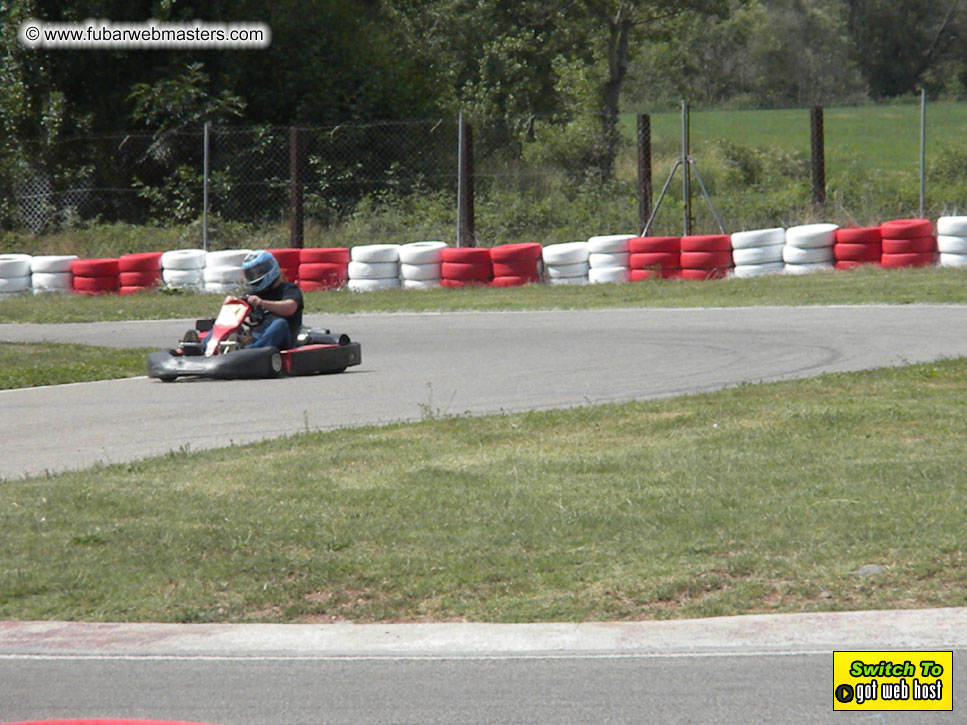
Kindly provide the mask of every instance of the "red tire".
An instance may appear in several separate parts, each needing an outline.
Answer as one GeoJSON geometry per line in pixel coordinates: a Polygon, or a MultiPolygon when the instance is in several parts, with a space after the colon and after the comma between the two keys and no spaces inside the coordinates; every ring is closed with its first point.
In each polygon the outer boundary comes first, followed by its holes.
{"type": "Polygon", "coordinates": [[[511,287],[522,286],[527,284],[539,282],[541,278],[536,273],[528,276],[518,276],[514,275],[500,276],[495,276],[489,285],[493,287],[511,287]]]}
{"type": "Polygon", "coordinates": [[[642,252],[631,254],[629,258],[629,265],[632,270],[643,270],[651,268],[680,268],[680,254],[676,252],[642,252]]]}
{"type": "Polygon", "coordinates": [[[112,276],[116,277],[119,273],[119,263],[117,258],[105,258],[101,259],[77,259],[72,262],[71,271],[75,276],[88,277],[103,277],[112,276]]]}
{"type": "Polygon", "coordinates": [[[681,251],[681,239],[678,237],[637,237],[629,240],[629,251],[632,255],[642,253],[677,253],[681,251]]]}
{"type": "Polygon", "coordinates": [[[727,274],[728,270],[724,268],[710,269],[689,269],[683,268],[681,271],[681,278],[691,280],[707,280],[724,278],[727,274]]]}
{"type": "Polygon", "coordinates": [[[118,259],[118,267],[119,273],[147,272],[161,271],[161,260],[162,252],[148,252],[123,255],[118,259]]]}
{"type": "Polygon", "coordinates": [[[300,264],[314,264],[318,263],[347,264],[350,260],[350,253],[348,248],[309,248],[300,250],[300,264]]]}
{"type": "Polygon", "coordinates": [[[630,269],[630,281],[637,282],[660,278],[664,279],[679,278],[682,276],[682,270],[679,268],[661,268],[660,270],[650,269],[630,269]]]}
{"type": "Polygon", "coordinates": [[[882,254],[916,254],[933,253],[936,249],[936,242],[935,237],[931,236],[901,239],[884,238],[882,242],[882,254]]]}
{"type": "Polygon", "coordinates": [[[541,259],[542,247],[540,243],[520,243],[503,245],[491,248],[490,255],[493,262],[515,262],[520,261],[541,259]]]}
{"type": "Polygon", "coordinates": [[[506,261],[494,261],[492,266],[493,276],[497,277],[505,276],[512,277],[516,276],[527,277],[538,275],[538,259],[506,261]]]}
{"type": "Polygon", "coordinates": [[[118,276],[120,287],[150,287],[159,283],[161,279],[162,271],[159,269],[152,271],[122,271],[118,276]]]}
{"type": "Polygon", "coordinates": [[[683,269],[690,269],[703,270],[723,268],[728,268],[732,266],[732,256],[731,251],[683,251],[680,256],[680,264],[683,269]]]}
{"type": "Polygon", "coordinates": [[[489,265],[491,262],[490,249],[486,248],[470,248],[466,247],[458,248],[449,247],[440,250],[441,254],[441,262],[446,263],[473,264],[485,264],[489,265]]]}
{"type": "Polygon", "coordinates": [[[283,269],[290,268],[298,268],[302,261],[301,256],[304,249],[292,248],[282,248],[280,249],[271,249],[267,250],[273,255],[283,269]]]}
{"type": "Polygon", "coordinates": [[[731,251],[731,238],[727,235],[698,235],[696,236],[686,236],[681,238],[681,252],[714,252],[731,251]]]}
{"type": "Polygon", "coordinates": [[[907,253],[905,254],[883,254],[880,261],[880,265],[885,268],[924,267],[934,265],[934,253],[907,253]]]}
{"type": "Polygon", "coordinates": [[[883,239],[907,239],[934,235],[932,223],[929,219],[901,219],[899,220],[894,220],[883,223],[880,228],[883,239]]]}
{"type": "Polygon", "coordinates": [[[855,243],[843,242],[834,244],[833,248],[834,258],[838,261],[861,262],[874,262],[878,261],[882,253],[881,243],[855,243]]]}
{"type": "Polygon", "coordinates": [[[99,293],[117,292],[119,288],[119,280],[117,276],[73,276],[72,289],[77,292],[92,293],[99,293]]]}
{"type": "Polygon", "coordinates": [[[441,262],[441,275],[443,279],[474,281],[482,281],[487,282],[493,277],[492,266],[489,261],[485,262],[445,262],[441,262]]]}
{"type": "Polygon", "coordinates": [[[308,264],[299,265],[299,286],[302,287],[305,282],[322,284],[328,288],[345,284],[349,276],[349,265],[332,262],[316,262],[308,264]]]}
{"type": "Polygon", "coordinates": [[[834,231],[836,243],[865,244],[879,243],[882,239],[881,229],[878,227],[871,228],[841,228],[834,231]]]}

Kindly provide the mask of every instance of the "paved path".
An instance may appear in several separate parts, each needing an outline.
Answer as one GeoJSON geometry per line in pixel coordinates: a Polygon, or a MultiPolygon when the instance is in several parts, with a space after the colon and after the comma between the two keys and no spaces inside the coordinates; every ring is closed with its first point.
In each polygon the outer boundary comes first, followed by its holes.
{"type": "MultiPolygon", "coordinates": [[[[430,314],[373,314],[309,319],[347,333],[362,343],[363,364],[342,375],[255,381],[181,381],[169,385],[143,378],[0,392],[0,439],[3,443],[0,478],[85,467],[95,462],[121,462],[189,447],[193,450],[257,440],[305,430],[419,419],[428,414],[491,413],[660,397],[711,390],[738,383],[791,378],[967,354],[967,306],[843,307],[563,311],[430,314]]],[[[0,340],[52,340],[135,346],[174,344],[187,321],[76,325],[0,325],[0,340]]]]}

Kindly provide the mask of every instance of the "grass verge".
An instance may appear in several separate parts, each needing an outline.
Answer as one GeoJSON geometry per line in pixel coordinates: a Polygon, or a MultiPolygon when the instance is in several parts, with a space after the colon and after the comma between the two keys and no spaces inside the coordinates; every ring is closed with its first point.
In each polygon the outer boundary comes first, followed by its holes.
{"type": "Polygon", "coordinates": [[[716,393],[649,402],[476,418],[433,417],[416,424],[305,434],[271,442],[201,453],[183,451],[136,463],[2,483],[0,496],[0,619],[30,620],[295,622],[424,620],[527,621],[632,620],[755,613],[966,605],[967,585],[962,532],[967,493],[962,447],[967,427],[960,405],[967,391],[967,360],[958,360],[734,388],[716,393]],[[881,567],[872,574],[858,573],[867,564],[881,567]]]}
{"type": "Polygon", "coordinates": [[[135,376],[145,374],[145,359],[148,349],[112,349],[76,344],[41,343],[16,343],[0,342],[0,390],[135,376]]]}
{"type": "MultiPolygon", "coordinates": [[[[887,270],[869,267],[848,272],[831,271],[802,276],[781,275],[700,282],[681,280],[652,280],[647,282],[576,286],[530,285],[518,288],[439,289],[427,291],[401,290],[355,293],[346,290],[306,293],[306,310],[310,313],[346,314],[364,312],[616,308],[625,307],[667,307],[840,304],[967,303],[967,269],[935,268],[887,270]]],[[[21,296],[0,302],[0,323],[46,323],[207,317],[215,314],[223,295],[187,294],[174,295],[157,292],[131,296],[21,296]]]]}

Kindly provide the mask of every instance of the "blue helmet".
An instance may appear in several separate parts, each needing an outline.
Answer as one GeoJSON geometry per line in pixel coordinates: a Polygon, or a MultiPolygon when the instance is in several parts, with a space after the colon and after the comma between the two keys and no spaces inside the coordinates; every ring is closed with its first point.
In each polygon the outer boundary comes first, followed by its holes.
{"type": "Polygon", "coordinates": [[[279,279],[281,272],[280,265],[271,253],[263,250],[258,250],[248,253],[243,261],[242,268],[245,278],[253,292],[260,292],[268,288],[279,279]]]}

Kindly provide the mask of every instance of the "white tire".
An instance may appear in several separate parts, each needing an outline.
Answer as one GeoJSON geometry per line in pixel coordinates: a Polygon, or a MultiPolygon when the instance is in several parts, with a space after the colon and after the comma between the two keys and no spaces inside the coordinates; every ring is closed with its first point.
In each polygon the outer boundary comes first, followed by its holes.
{"type": "Polygon", "coordinates": [[[797,247],[801,249],[826,247],[831,246],[835,243],[835,231],[840,227],[836,224],[824,223],[798,226],[787,229],[785,239],[787,245],[797,247]]]}
{"type": "Polygon", "coordinates": [[[588,277],[584,276],[580,277],[569,277],[549,278],[548,283],[552,285],[586,285],[590,283],[588,277]]]}
{"type": "Polygon", "coordinates": [[[732,254],[735,266],[756,265],[778,262],[783,262],[783,255],[784,245],[780,243],[769,246],[742,248],[734,249],[732,254]]]}
{"type": "Polygon", "coordinates": [[[251,250],[244,249],[240,250],[233,250],[221,250],[208,252],[206,256],[205,266],[218,268],[233,267],[241,268],[243,262],[246,256],[250,254],[251,250]]]}
{"type": "Polygon", "coordinates": [[[831,263],[806,263],[804,264],[786,264],[784,270],[784,274],[797,275],[807,274],[824,270],[829,270],[834,268],[831,263]]]}
{"type": "Polygon", "coordinates": [[[350,249],[351,259],[353,261],[372,263],[382,263],[399,262],[400,245],[394,244],[374,244],[353,247],[350,249]]]}
{"type": "Polygon", "coordinates": [[[780,245],[785,242],[785,228],[775,228],[742,232],[738,232],[731,235],[731,242],[733,250],[780,245]]]}
{"type": "Polygon", "coordinates": [[[591,267],[589,271],[588,278],[589,282],[593,284],[601,283],[622,282],[626,282],[630,279],[630,274],[627,267],[598,267],[600,268],[591,267]]]}
{"type": "Polygon", "coordinates": [[[967,216],[945,216],[939,218],[937,222],[937,234],[947,236],[967,236],[967,216]]]}
{"type": "Polygon", "coordinates": [[[33,272],[31,279],[31,284],[35,291],[39,290],[52,291],[65,291],[70,289],[73,275],[69,272],[33,272]]]}
{"type": "Polygon", "coordinates": [[[162,278],[166,286],[174,288],[186,288],[201,287],[204,283],[204,274],[202,269],[164,269],[162,272],[162,278]]]}
{"type": "Polygon", "coordinates": [[[589,257],[590,268],[629,267],[630,254],[627,252],[615,252],[613,253],[591,253],[589,257]]]}
{"type": "Polygon", "coordinates": [[[0,293],[9,294],[23,292],[30,289],[31,285],[31,277],[27,274],[26,276],[10,277],[0,277],[0,293]]]}
{"type": "Polygon", "coordinates": [[[634,235],[606,235],[602,236],[596,236],[589,238],[588,243],[589,252],[593,254],[596,253],[617,253],[628,252],[628,241],[636,236],[634,235]]]}
{"type": "Polygon", "coordinates": [[[31,275],[31,256],[22,254],[0,254],[0,278],[19,278],[31,275]]]}
{"type": "Polygon", "coordinates": [[[78,255],[44,255],[31,258],[31,271],[34,273],[70,273],[72,264],[74,260],[78,259],[78,255]]]}
{"type": "Polygon", "coordinates": [[[547,277],[552,279],[578,277],[587,277],[590,267],[589,262],[581,262],[581,263],[561,265],[546,265],[546,273],[547,277]]]}
{"type": "Polygon", "coordinates": [[[448,245],[441,241],[427,241],[423,242],[415,242],[402,245],[399,248],[399,262],[411,265],[420,265],[440,263],[441,259],[441,250],[446,248],[448,245]]]}
{"type": "Polygon", "coordinates": [[[206,266],[203,272],[203,279],[205,283],[226,284],[240,285],[246,282],[243,270],[237,266],[206,266]]]}
{"type": "Polygon", "coordinates": [[[736,265],[733,271],[734,276],[738,278],[745,278],[754,277],[771,274],[781,274],[785,267],[784,263],[780,261],[771,263],[747,265],[736,265]]]}
{"type": "Polygon", "coordinates": [[[348,276],[350,280],[355,279],[364,280],[398,278],[400,273],[398,262],[374,262],[352,261],[348,265],[348,276]]]}
{"type": "Polygon", "coordinates": [[[440,262],[419,264],[403,263],[399,265],[399,276],[404,280],[420,281],[431,280],[440,280],[442,275],[440,262]]]}
{"type": "Polygon", "coordinates": [[[782,259],[788,264],[804,264],[827,263],[834,261],[834,252],[832,247],[801,248],[796,246],[787,245],[783,246],[782,259]]]}
{"type": "Polygon", "coordinates": [[[967,254],[967,236],[961,236],[941,235],[937,237],[937,248],[940,253],[955,254],[967,254]]]}
{"type": "Polygon", "coordinates": [[[161,265],[164,270],[199,270],[204,268],[206,263],[206,254],[204,250],[198,249],[183,249],[164,252],[161,257],[161,265]]]}
{"type": "Polygon", "coordinates": [[[406,289],[426,290],[441,287],[440,279],[404,279],[402,282],[402,287],[406,289]]]}
{"type": "Polygon", "coordinates": [[[590,253],[588,242],[574,242],[562,243],[545,246],[542,251],[542,257],[545,264],[550,265],[570,265],[584,262],[588,262],[590,253]]]}
{"type": "Polygon", "coordinates": [[[967,267],[967,254],[941,253],[939,256],[939,263],[941,267],[967,267]]]}
{"type": "Polygon", "coordinates": [[[388,289],[397,288],[401,288],[401,281],[397,278],[371,279],[354,279],[350,278],[347,284],[348,289],[355,292],[364,292],[388,289]]]}

